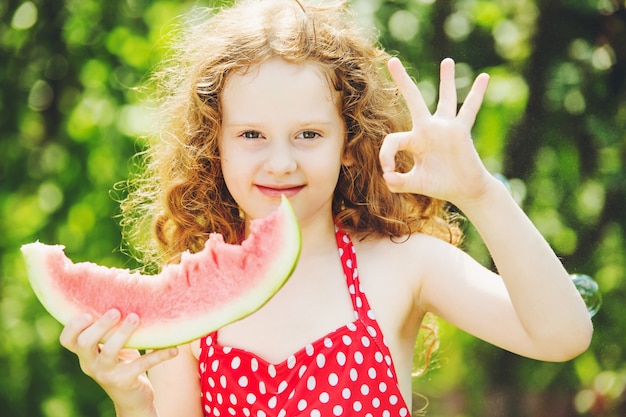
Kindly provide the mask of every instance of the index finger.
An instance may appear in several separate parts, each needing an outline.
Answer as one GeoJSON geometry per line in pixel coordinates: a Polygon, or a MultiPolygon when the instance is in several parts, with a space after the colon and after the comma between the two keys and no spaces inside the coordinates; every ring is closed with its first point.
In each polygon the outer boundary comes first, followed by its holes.
{"type": "Polygon", "coordinates": [[[417,120],[426,114],[430,115],[430,112],[417,86],[408,74],[405,68],[399,59],[395,57],[389,60],[388,67],[390,73],[400,92],[404,98],[408,106],[413,124],[415,125],[417,120]]]}

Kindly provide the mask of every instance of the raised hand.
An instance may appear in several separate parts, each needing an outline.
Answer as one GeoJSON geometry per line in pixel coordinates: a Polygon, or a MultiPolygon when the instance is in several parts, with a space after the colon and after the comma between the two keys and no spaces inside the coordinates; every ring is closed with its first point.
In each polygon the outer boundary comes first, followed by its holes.
{"type": "Polygon", "coordinates": [[[471,136],[471,130],[481,105],[488,84],[489,78],[487,74],[480,74],[476,79],[464,103],[458,112],[454,70],[454,60],[447,58],[441,62],[439,100],[435,113],[431,114],[417,86],[409,76],[398,58],[392,58],[388,65],[389,70],[408,106],[412,122],[412,130],[407,132],[397,132],[386,136],[380,151],[380,160],[387,185],[392,191],[421,194],[451,202],[460,206],[478,199],[493,181],[493,177],[488,173],[476,151],[471,136]],[[409,152],[413,156],[414,166],[409,172],[401,173],[396,171],[394,156],[401,151],[409,152]]]}
{"type": "Polygon", "coordinates": [[[61,333],[60,340],[63,346],[77,355],[83,372],[95,380],[107,393],[116,405],[118,412],[136,415],[151,415],[153,404],[153,391],[146,375],[147,370],[160,363],[171,358],[177,354],[177,349],[158,350],[142,355],[136,350],[123,348],[129,337],[139,324],[139,317],[133,314],[129,315],[122,321],[118,310],[111,310],[102,317],[96,320],[86,314],[70,321],[61,333]],[[105,339],[104,343],[100,342],[105,339]]]}

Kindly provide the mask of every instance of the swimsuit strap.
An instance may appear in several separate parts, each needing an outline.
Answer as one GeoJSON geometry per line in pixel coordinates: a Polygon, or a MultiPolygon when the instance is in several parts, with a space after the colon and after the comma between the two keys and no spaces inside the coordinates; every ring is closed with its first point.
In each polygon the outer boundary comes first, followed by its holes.
{"type": "Polygon", "coordinates": [[[360,281],[358,274],[357,262],[355,249],[351,239],[348,233],[336,225],[335,232],[339,254],[356,318],[364,324],[371,336],[384,346],[383,350],[388,350],[387,345],[377,322],[373,311],[370,306],[360,281]]]}

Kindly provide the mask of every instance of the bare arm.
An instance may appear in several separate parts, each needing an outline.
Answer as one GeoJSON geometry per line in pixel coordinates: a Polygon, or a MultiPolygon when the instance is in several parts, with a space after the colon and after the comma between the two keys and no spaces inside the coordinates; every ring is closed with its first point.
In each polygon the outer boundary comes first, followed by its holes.
{"type": "Polygon", "coordinates": [[[179,347],[179,354],[174,358],[168,361],[160,363],[149,370],[148,375],[154,390],[155,396],[154,404],[159,411],[159,417],[203,417],[200,398],[200,384],[198,374],[198,363],[192,352],[190,344],[179,347]]]}
{"type": "Polygon", "coordinates": [[[414,128],[409,132],[393,133],[387,137],[381,149],[381,162],[387,184],[392,191],[417,193],[452,202],[463,211],[480,233],[494,260],[501,278],[496,276],[456,249],[443,243],[432,242],[426,260],[427,272],[421,281],[420,300],[424,309],[433,311],[452,323],[488,341],[520,354],[545,360],[565,360],[579,354],[588,346],[592,332],[591,322],[585,306],[560,261],[541,235],[498,180],[488,173],[475,150],[470,133],[488,83],[488,77],[482,73],[476,80],[464,104],[458,112],[454,79],[454,64],[452,60],[443,60],[441,67],[440,98],[436,112],[431,115],[418,89],[395,58],[388,66],[411,111],[414,128]],[[413,153],[415,165],[409,173],[396,173],[393,158],[400,149],[413,153]]]}

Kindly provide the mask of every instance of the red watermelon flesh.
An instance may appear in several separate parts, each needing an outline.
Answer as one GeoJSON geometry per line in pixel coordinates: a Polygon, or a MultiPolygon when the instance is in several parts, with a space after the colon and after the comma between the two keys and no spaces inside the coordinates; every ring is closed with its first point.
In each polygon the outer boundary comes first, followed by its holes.
{"type": "Polygon", "coordinates": [[[244,317],[260,308],[281,288],[293,271],[300,253],[301,239],[297,220],[287,199],[283,197],[280,207],[264,218],[252,221],[250,235],[239,245],[226,244],[220,234],[212,234],[201,252],[193,254],[184,252],[179,263],[165,266],[158,275],[145,275],[125,269],[111,268],[87,262],[74,263],[65,256],[62,245],[47,245],[37,242],[21,246],[30,282],[38,298],[51,315],[63,324],[80,314],[89,313],[97,318],[114,307],[125,316],[131,312],[139,315],[142,323],[127,343],[128,348],[159,348],[178,345],[198,338],[224,325],[244,317]]]}

